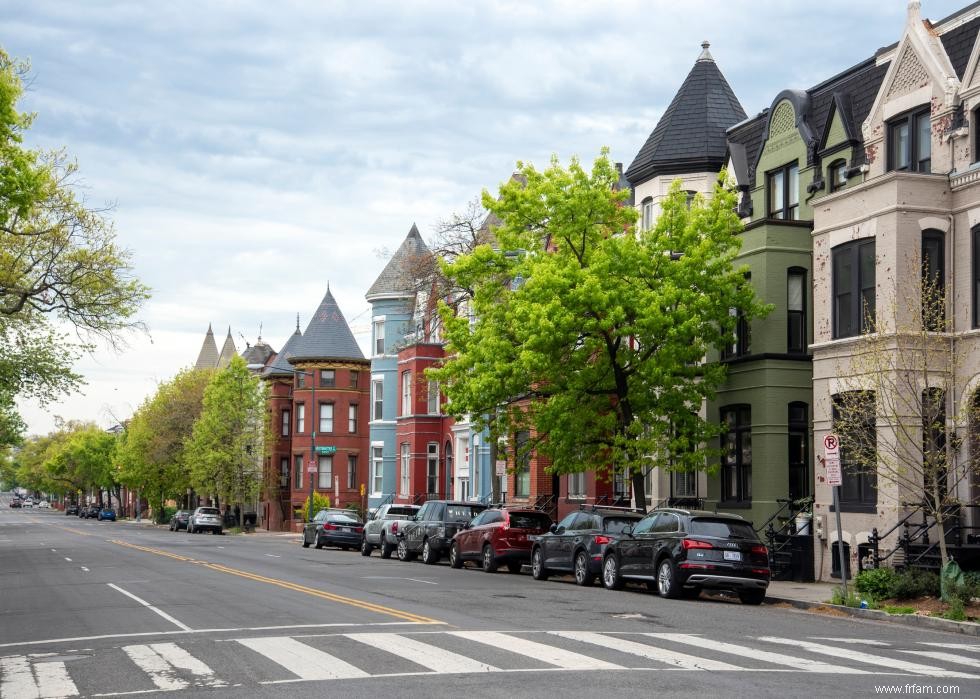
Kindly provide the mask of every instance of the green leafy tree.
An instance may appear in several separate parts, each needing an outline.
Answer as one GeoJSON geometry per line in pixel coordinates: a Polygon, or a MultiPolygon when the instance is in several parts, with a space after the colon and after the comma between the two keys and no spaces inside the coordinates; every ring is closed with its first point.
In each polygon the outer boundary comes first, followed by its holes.
{"type": "Polygon", "coordinates": [[[71,421],[59,424],[57,429],[47,435],[31,437],[25,440],[16,457],[16,480],[31,491],[71,495],[95,489],[101,494],[103,490],[116,490],[118,495],[118,484],[114,469],[115,436],[106,432],[94,424],[71,421]]]}
{"type": "Polygon", "coordinates": [[[138,489],[156,513],[162,514],[166,499],[182,497],[191,484],[186,445],[193,433],[194,424],[201,413],[205,389],[212,376],[212,372],[201,370],[184,370],[171,380],[160,385],[154,395],[145,402],[127,424],[120,438],[117,462],[120,480],[130,488],[138,489]]]}
{"type": "Polygon", "coordinates": [[[643,475],[653,465],[689,471],[706,467],[706,451],[698,448],[719,431],[699,415],[702,404],[725,379],[725,366],[704,360],[712,349],[730,343],[735,321],[732,308],[751,318],[767,313],[734,261],[740,245],[735,193],[719,182],[709,198],[699,196],[689,203],[678,182],[671,189],[656,225],[651,230],[635,231],[636,212],[625,203],[628,193],[617,188],[619,175],[604,151],[587,172],[576,159],[565,169],[555,159],[545,172],[519,162],[517,176],[501,186],[497,199],[484,191],[483,206],[500,220],[493,232],[496,244],[481,244],[443,264],[443,272],[454,287],[470,290],[473,320],[444,304],[441,309],[450,358],[430,375],[443,383],[452,415],[471,414],[495,436],[529,433],[518,459],[534,451],[546,456],[554,473],[627,468],[638,504],[645,509],[643,475]]]}
{"type": "Polygon", "coordinates": [[[203,407],[199,418],[194,424],[193,433],[188,445],[191,481],[199,491],[214,493],[223,501],[237,504],[239,512],[239,527],[243,524],[245,504],[257,495],[263,483],[263,464],[269,452],[269,440],[272,434],[268,421],[269,417],[266,408],[266,386],[248,370],[244,360],[236,355],[225,369],[215,372],[204,392],[203,407]]]}

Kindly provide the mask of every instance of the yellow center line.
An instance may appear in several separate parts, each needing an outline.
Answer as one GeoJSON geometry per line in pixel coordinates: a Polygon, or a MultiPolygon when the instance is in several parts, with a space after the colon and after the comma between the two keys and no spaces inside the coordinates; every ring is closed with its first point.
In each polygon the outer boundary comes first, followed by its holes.
{"type": "Polygon", "coordinates": [[[81,531],[74,528],[58,525],[50,525],[52,526],[81,536],[92,537],[97,535],[81,531]]]}
{"type": "Polygon", "coordinates": [[[351,606],[376,613],[388,615],[406,621],[423,624],[442,624],[446,622],[353,598],[343,596],[283,580],[264,576],[218,564],[198,560],[150,547],[142,546],[119,540],[110,540],[111,543],[186,562],[197,564],[215,571],[269,584],[334,602],[351,606]]]}

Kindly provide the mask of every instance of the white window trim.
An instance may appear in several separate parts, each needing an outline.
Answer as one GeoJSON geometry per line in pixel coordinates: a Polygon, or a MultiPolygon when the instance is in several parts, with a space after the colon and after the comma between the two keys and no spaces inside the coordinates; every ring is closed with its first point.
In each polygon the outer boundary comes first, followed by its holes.
{"type": "Polygon", "coordinates": [[[370,443],[370,482],[372,490],[371,495],[376,496],[383,495],[384,456],[384,441],[374,441],[370,443]],[[381,490],[373,490],[376,480],[375,475],[380,476],[381,486],[381,490]],[[375,461],[375,449],[381,449],[381,453],[380,460],[375,461]],[[377,474],[374,469],[376,462],[378,466],[377,474]]]}

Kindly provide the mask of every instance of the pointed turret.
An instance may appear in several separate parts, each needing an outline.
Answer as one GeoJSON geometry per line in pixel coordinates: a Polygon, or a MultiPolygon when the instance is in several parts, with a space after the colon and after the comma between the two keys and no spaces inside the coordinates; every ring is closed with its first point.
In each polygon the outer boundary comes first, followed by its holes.
{"type": "Polygon", "coordinates": [[[416,278],[425,267],[425,259],[430,253],[414,222],[408,235],[367,292],[365,298],[370,302],[388,298],[403,298],[415,296],[416,288],[416,278]]]}
{"type": "Polygon", "coordinates": [[[212,369],[216,367],[218,362],[218,353],[211,324],[210,323],[207,332],[194,367],[196,369],[212,369]]]}
{"type": "Polygon", "coordinates": [[[279,376],[293,376],[294,370],[289,361],[295,354],[295,350],[303,336],[299,326],[299,316],[297,313],[297,318],[295,331],[288,339],[281,350],[275,358],[264,370],[261,375],[264,378],[279,376]]]}
{"type": "Polygon", "coordinates": [[[287,360],[292,364],[303,361],[338,360],[354,359],[363,360],[364,356],[329,288],[302,336],[295,345],[294,355],[287,360]]]}
{"type": "Polygon", "coordinates": [[[232,358],[238,354],[237,349],[231,334],[230,326],[220,354],[217,359],[217,368],[223,368],[229,365],[232,358]]]}
{"type": "Polygon", "coordinates": [[[656,126],[625,173],[631,184],[635,186],[656,176],[697,172],[717,172],[725,165],[727,149],[726,144],[726,129],[747,118],[744,110],[709,52],[709,43],[705,41],[698,59],[656,126]]]}

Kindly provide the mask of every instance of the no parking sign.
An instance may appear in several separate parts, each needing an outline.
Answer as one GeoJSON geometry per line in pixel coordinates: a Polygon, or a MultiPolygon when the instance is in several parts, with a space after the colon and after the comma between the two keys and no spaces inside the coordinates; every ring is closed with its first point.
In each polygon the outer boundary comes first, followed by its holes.
{"type": "Polygon", "coordinates": [[[833,434],[828,434],[823,438],[824,450],[824,463],[826,470],[826,481],[828,485],[835,486],[840,486],[842,483],[842,475],[839,448],[840,450],[840,444],[838,436],[833,434]]]}

